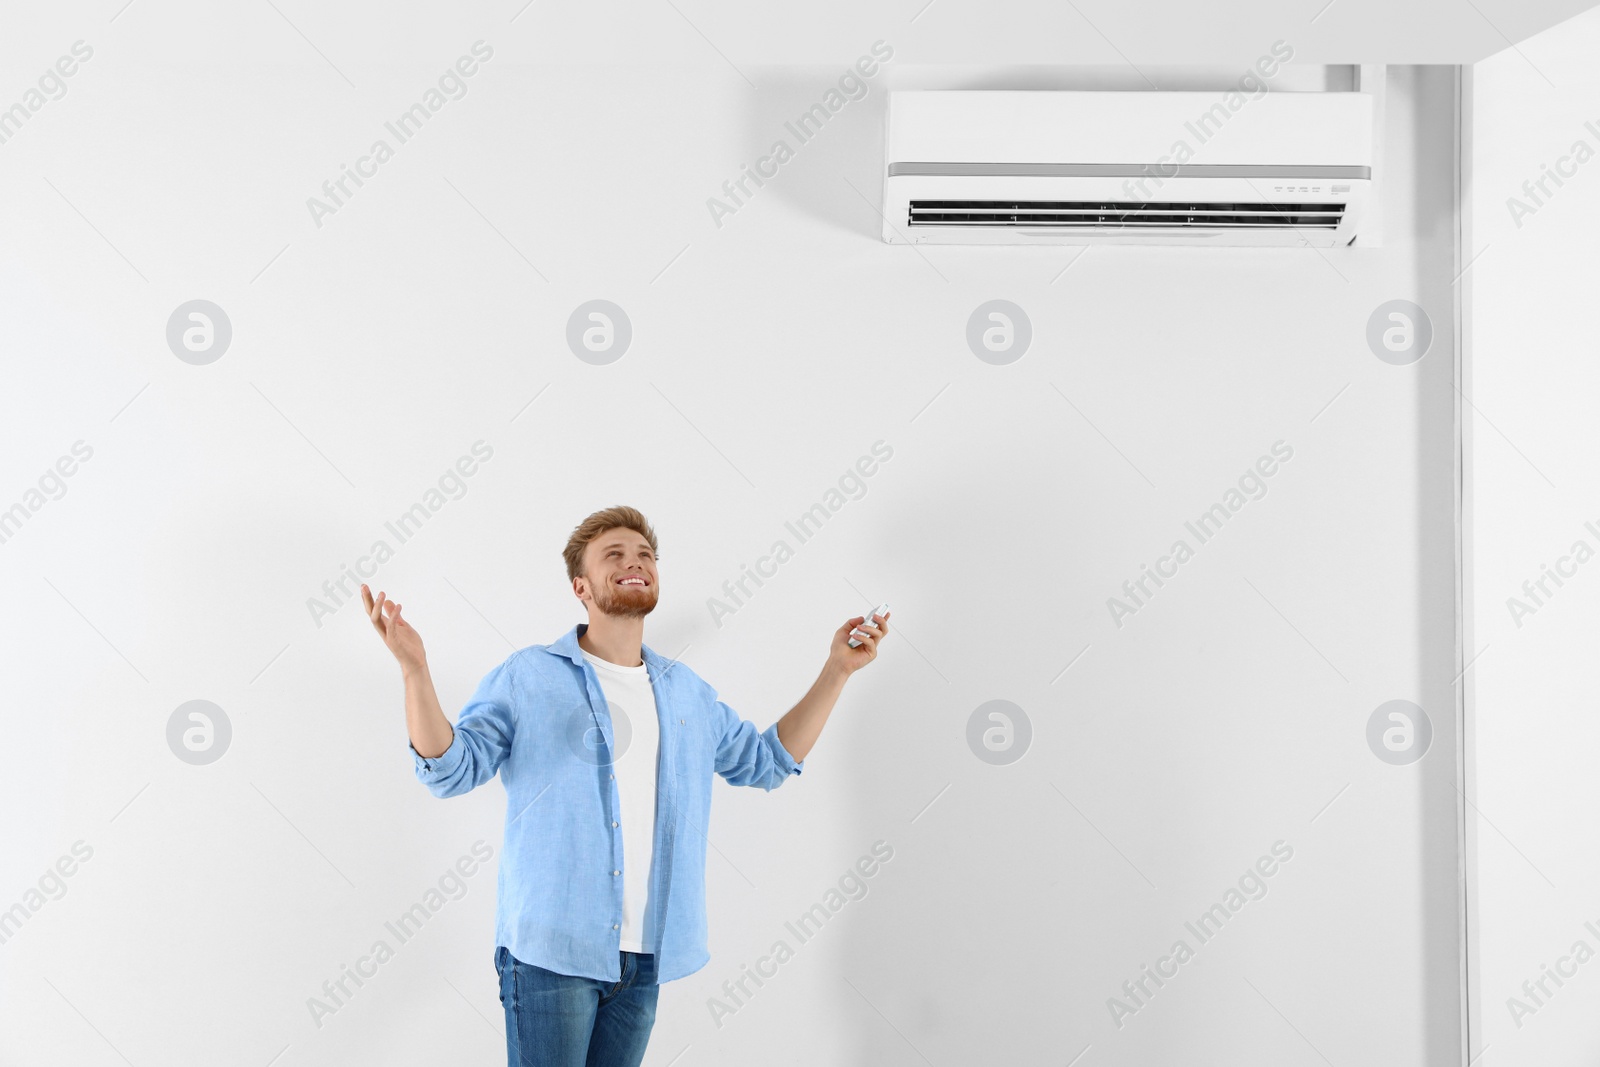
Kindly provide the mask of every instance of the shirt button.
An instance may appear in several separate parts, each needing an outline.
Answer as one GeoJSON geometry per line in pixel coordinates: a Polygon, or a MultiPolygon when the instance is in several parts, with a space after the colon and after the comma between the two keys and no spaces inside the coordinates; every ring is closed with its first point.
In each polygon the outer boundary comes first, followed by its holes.
{"type": "Polygon", "coordinates": [[[620,874],[623,872],[619,871],[613,871],[610,873],[615,874],[620,874]]]}
{"type": "Polygon", "coordinates": [[[617,924],[613,924],[613,928],[614,930],[619,928],[617,924]]]}
{"type": "Polygon", "coordinates": [[[612,823],[613,827],[617,827],[619,825],[617,821],[612,821],[612,823]]]}
{"type": "Polygon", "coordinates": [[[685,719],[680,718],[680,724],[684,724],[685,719]]]}

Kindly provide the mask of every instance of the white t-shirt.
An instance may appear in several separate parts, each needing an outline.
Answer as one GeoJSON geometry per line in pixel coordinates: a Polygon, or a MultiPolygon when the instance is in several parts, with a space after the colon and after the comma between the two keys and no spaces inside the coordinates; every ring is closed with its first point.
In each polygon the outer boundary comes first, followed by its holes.
{"type": "Polygon", "coordinates": [[[628,667],[606,661],[579,649],[595,671],[613,721],[613,735],[619,739],[625,735],[616,723],[624,715],[631,730],[625,749],[616,759],[613,770],[620,800],[624,861],[621,869],[624,891],[620,949],[637,953],[653,952],[654,930],[645,928],[653,854],[659,734],[659,719],[646,664],[628,667]]]}

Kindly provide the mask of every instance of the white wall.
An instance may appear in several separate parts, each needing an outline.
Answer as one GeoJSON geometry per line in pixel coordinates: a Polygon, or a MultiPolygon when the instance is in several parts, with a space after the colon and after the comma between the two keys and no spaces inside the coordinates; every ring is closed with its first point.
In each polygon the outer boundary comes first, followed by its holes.
{"type": "MultiPolygon", "coordinates": [[[[351,606],[315,626],[306,603],[481,438],[494,456],[375,577],[420,628],[451,717],[483,674],[516,647],[553,640],[579,618],[558,558],[567,531],[590,510],[623,501],[643,508],[662,533],[663,596],[646,641],[685,660],[762,727],[802,695],[842,619],[888,598],[897,629],[877,664],[853,680],[802,776],[771,795],[717,785],[709,876],[713,961],[665,988],[648,1062],[890,1063],[1179,1062],[1456,1062],[1457,1008],[1452,582],[1451,71],[1400,67],[1390,73],[1386,246],[1337,250],[888,248],[875,238],[885,90],[940,82],[940,71],[894,65],[730,221],[715,228],[704,203],[829,87],[844,66],[750,68],[754,91],[721,66],[525,66],[510,44],[320,230],[304,203],[473,41],[440,39],[437,64],[365,72],[352,94],[329,73],[251,65],[155,68],[106,48],[0,152],[10,227],[0,259],[7,356],[0,505],[15,503],[80,438],[94,454],[0,551],[0,630],[11,682],[0,908],[11,906],[79,839],[94,853],[0,950],[0,1061],[406,1065],[504,1055],[492,958],[493,872],[487,869],[320,1029],[305,1004],[480,837],[499,850],[504,795],[498,783],[442,803],[413,780],[394,662],[351,606]],[[881,838],[896,854],[857,900],[719,1030],[707,1002],[881,838]],[[1294,457],[1135,617],[1116,628],[1105,603],[1280,440],[1294,457]],[[751,602],[716,627],[705,604],[882,439],[894,455],[751,602]],[[962,339],[971,309],[996,296],[1021,304],[1034,322],[1033,350],[1006,368],[977,361],[962,339]],[[230,351],[208,367],[175,360],[162,334],[171,310],[196,296],[221,304],[235,327],[230,351]],[[597,296],[624,306],[636,333],[622,361],[595,368],[565,350],[567,315],[597,296]],[[1393,367],[1366,348],[1368,315],[1395,297],[1427,307],[1436,336],[1421,362],[1393,367]],[[1392,698],[1420,702],[1436,732],[1421,762],[1391,767],[1367,748],[1368,717],[1392,698]],[[1034,734],[1025,759],[1002,768],[978,760],[965,740],[973,709],[998,698],[1025,708],[1034,734]],[[164,738],[174,708],[201,697],[226,709],[234,738],[216,764],[182,764],[164,738]],[[1185,930],[1279,840],[1294,854],[1209,945],[1185,930]],[[1119,1030],[1106,1002],[1182,937],[1196,956],[1119,1030]]],[[[947,84],[1008,85],[1005,70],[952,73],[947,84]]],[[[1571,850],[1543,858],[1571,874],[1571,850]]]]}
{"type": "Polygon", "coordinates": [[[1592,826],[1600,794],[1592,766],[1600,734],[1592,708],[1597,679],[1593,634],[1600,619],[1600,567],[1574,558],[1600,549],[1600,485],[1591,461],[1598,443],[1593,402],[1600,385],[1591,343],[1596,226],[1600,219],[1600,136],[1585,123],[1600,122],[1600,82],[1592,62],[1600,41],[1600,13],[1592,10],[1471,68],[1470,247],[1477,258],[1463,280],[1470,341],[1463,390],[1475,409],[1466,430],[1470,604],[1467,643],[1477,658],[1467,674],[1470,914],[1473,1054],[1487,1067],[1593,1063],[1600,1054],[1600,962],[1600,870],[1592,826]],[[1531,197],[1521,186],[1558,167],[1571,175],[1531,197]],[[1559,566],[1570,574],[1528,596],[1521,587],[1559,566]],[[1577,141],[1586,142],[1586,164],[1575,167],[1577,141]],[[1544,973],[1560,965],[1560,986],[1544,973]]]}

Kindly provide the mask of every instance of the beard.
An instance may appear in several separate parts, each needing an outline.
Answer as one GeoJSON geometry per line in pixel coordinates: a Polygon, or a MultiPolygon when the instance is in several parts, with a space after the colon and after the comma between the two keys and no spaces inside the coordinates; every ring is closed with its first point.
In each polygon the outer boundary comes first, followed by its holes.
{"type": "Polygon", "coordinates": [[[597,588],[595,592],[594,603],[601,612],[608,616],[623,618],[647,616],[656,607],[658,596],[657,586],[653,584],[647,587],[625,586],[612,584],[603,589],[597,588]]]}

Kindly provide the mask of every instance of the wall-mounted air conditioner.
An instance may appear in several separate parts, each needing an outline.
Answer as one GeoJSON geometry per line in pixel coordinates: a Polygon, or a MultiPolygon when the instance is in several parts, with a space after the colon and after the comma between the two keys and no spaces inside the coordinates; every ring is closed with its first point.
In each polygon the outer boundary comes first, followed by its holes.
{"type": "Polygon", "coordinates": [[[1343,246],[1356,241],[1366,213],[1378,211],[1372,192],[1373,97],[1363,92],[1266,92],[1258,96],[1212,91],[897,91],[889,94],[883,240],[892,243],[1026,244],[1034,243],[1343,246]]]}

